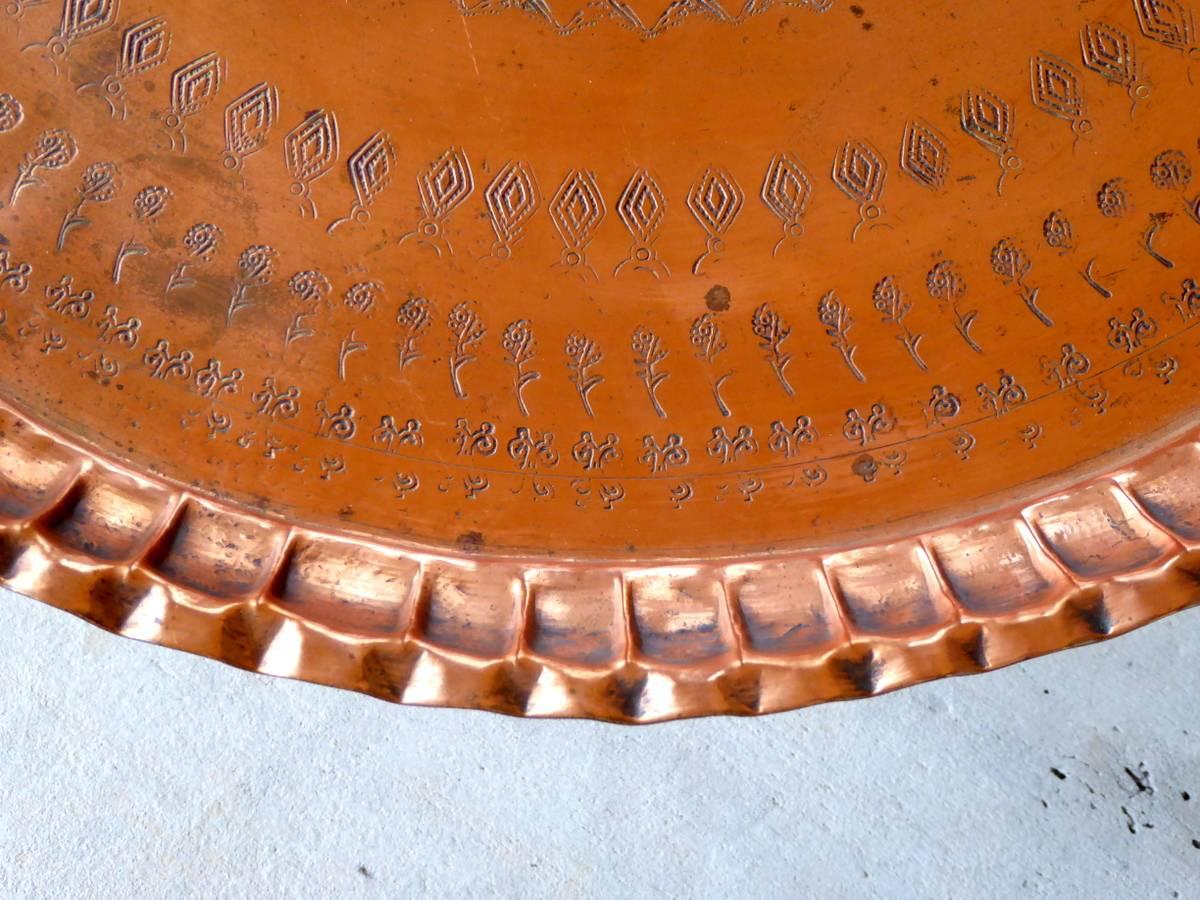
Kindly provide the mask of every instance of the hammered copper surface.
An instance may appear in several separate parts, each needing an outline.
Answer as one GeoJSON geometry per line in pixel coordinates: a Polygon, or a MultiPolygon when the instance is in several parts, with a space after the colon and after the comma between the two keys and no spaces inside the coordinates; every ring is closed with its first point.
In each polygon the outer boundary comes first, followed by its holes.
{"type": "Polygon", "coordinates": [[[1200,196],[1196,18],[1180,0],[848,2],[837,0],[454,0],[192,3],[181,0],[11,0],[0,13],[0,581],[120,632],[267,672],[348,687],[405,702],[641,722],[704,713],[763,713],[991,667],[1128,629],[1199,600],[1200,493],[1195,401],[1200,381],[1200,196]]]}

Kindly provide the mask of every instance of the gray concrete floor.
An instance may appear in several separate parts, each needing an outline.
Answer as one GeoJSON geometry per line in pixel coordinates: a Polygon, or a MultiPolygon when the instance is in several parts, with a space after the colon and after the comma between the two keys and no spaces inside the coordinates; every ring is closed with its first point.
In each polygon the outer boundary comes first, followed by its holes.
{"type": "Polygon", "coordinates": [[[1117,640],[983,676],[941,682],[869,701],[835,705],[759,720],[705,720],[633,730],[588,723],[519,721],[485,714],[399,708],[354,695],[246,674],[210,662],[119,639],[31,601],[0,592],[0,897],[9,898],[649,897],[1200,898],[1200,610],[1185,614],[1117,640]]]}

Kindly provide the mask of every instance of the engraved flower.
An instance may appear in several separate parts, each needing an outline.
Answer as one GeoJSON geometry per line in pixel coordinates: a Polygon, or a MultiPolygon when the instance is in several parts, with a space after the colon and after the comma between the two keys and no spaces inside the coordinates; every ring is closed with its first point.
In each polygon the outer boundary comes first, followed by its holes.
{"type": "Polygon", "coordinates": [[[173,195],[170,189],[164,186],[147,186],[138,192],[134,201],[134,208],[137,218],[143,220],[153,219],[160,215],[165,209],[167,204],[173,195]]]}
{"type": "Polygon", "coordinates": [[[218,226],[208,223],[201,223],[191,227],[185,235],[183,243],[193,256],[207,262],[214,256],[218,248],[223,232],[218,226]]]}
{"type": "Polygon", "coordinates": [[[274,264],[278,257],[278,253],[274,248],[264,245],[255,245],[246,248],[239,257],[238,268],[242,283],[248,286],[260,287],[266,285],[274,275],[274,264]]]}
{"type": "Polygon", "coordinates": [[[1124,181],[1118,178],[1106,182],[1100,189],[1097,195],[1097,204],[1100,211],[1105,217],[1114,218],[1123,217],[1129,210],[1129,197],[1124,188],[1124,181]]]}
{"type": "Polygon", "coordinates": [[[788,336],[791,331],[790,327],[786,326],[778,313],[768,304],[763,304],[755,310],[752,320],[752,328],[754,335],[763,341],[772,344],[780,342],[788,336]]]}
{"type": "Polygon", "coordinates": [[[708,312],[693,321],[690,332],[690,341],[696,352],[697,357],[710,362],[726,348],[727,344],[723,341],[719,325],[715,318],[708,312]]]}
{"type": "Polygon", "coordinates": [[[929,295],[936,300],[945,301],[955,301],[966,293],[966,282],[956,264],[950,260],[945,260],[935,265],[928,274],[926,284],[929,295]]]}
{"type": "Polygon", "coordinates": [[[1155,186],[1161,189],[1182,189],[1188,186],[1192,179],[1192,169],[1189,159],[1182,151],[1174,150],[1167,150],[1158,154],[1151,163],[1150,170],[1151,179],[1155,186]]]}
{"type": "Polygon", "coordinates": [[[116,168],[114,164],[106,162],[92,163],[85,171],[79,191],[82,200],[93,203],[102,203],[110,201],[116,193],[116,168]]]}
{"type": "Polygon", "coordinates": [[[397,313],[397,323],[410,332],[417,333],[423,331],[429,326],[431,318],[431,310],[429,301],[422,297],[412,297],[401,305],[397,313]]]}
{"type": "Polygon", "coordinates": [[[912,307],[906,300],[903,293],[896,284],[893,276],[885,276],[875,287],[873,293],[873,302],[876,310],[882,314],[885,322],[894,323],[900,322],[912,307]]]}
{"type": "Polygon", "coordinates": [[[1048,215],[1043,224],[1043,236],[1048,246],[1061,252],[1073,249],[1073,227],[1061,210],[1055,210],[1048,215]]]}
{"type": "Polygon", "coordinates": [[[648,358],[657,352],[659,343],[658,337],[648,328],[642,326],[637,328],[633,334],[631,343],[634,353],[640,358],[648,358]]]}
{"type": "Polygon", "coordinates": [[[24,118],[24,111],[21,103],[9,93],[0,93],[0,132],[7,132],[16,128],[24,118]]]}
{"type": "Polygon", "coordinates": [[[470,304],[465,302],[457,305],[449,312],[447,319],[447,325],[452,334],[457,337],[462,344],[472,343],[482,338],[485,333],[485,328],[470,304]]]}
{"type": "Polygon", "coordinates": [[[61,129],[55,129],[44,132],[38,139],[30,161],[33,166],[55,169],[61,168],[71,163],[77,155],[78,149],[75,139],[67,132],[61,129]]]}
{"type": "Polygon", "coordinates": [[[572,332],[568,337],[565,344],[565,353],[569,361],[577,365],[587,354],[591,344],[588,338],[580,332],[572,332]]]}
{"type": "Polygon", "coordinates": [[[532,355],[534,344],[534,335],[527,320],[517,320],[508,325],[502,337],[502,347],[514,361],[522,361],[532,355]]]}
{"type": "Polygon", "coordinates": [[[1021,282],[1032,268],[1032,263],[1023,251],[1008,238],[1003,238],[993,249],[991,256],[991,261],[993,269],[1001,278],[1008,282],[1021,282]]]}
{"type": "Polygon", "coordinates": [[[289,281],[289,291],[298,298],[305,301],[318,302],[328,296],[332,289],[329,281],[321,272],[314,270],[307,270],[294,274],[289,281]]]}
{"type": "Polygon", "coordinates": [[[373,308],[377,298],[382,291],[382,286],[375,282],[362,282],[352,285],[343,296],[343,301],[347,308],[362,314],[368,314],[373,308]]]}
{"type": "Polygon", "coordinates": [[[843,307],[839,299],[833,292],[829,292],[820,299],[818,308],[819,320],[833,335],[841,327],[843,307]]]}

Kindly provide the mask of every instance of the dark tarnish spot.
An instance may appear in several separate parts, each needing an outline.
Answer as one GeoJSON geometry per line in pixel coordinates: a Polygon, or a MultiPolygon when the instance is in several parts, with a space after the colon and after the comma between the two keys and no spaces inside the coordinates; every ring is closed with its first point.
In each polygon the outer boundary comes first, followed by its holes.
{"type": "Polygon", "coordinates": [[[985,633],[982,628],[976,628],[961,643],[962,650],[974,666],[981,670],[986,670],[990,666],[987,654],[987,645],[985,633]]]}
{"type": "Polygon", "coordinates": [[[1112,633],[1114,625],[1111,613],[1104,602],[1101,595],[1088,602],[1075,605],[1076,612],[1079,617],[1095,635],[1106,636],[1112,633]]]}
{"type": "Polygon", "coordinates": [[[221,635],[221,651],[223,659],[230,664],[243,669],[254,670],[259,666],[267,648],[279,627],[277,622],[264,622],[253,610],[243,608],[235,611],[226,617],[223,623],[221,635]]]}
{"type": "Polygon", "coordinates": [[[635,720],[639,718],[643,710],[644,694],[648,679],[643,675],[639,676],[622,673],[617,675],[610,681],[608,691],[610,701],[624,718],[635,720]]]}
{"type": "Polygon", "coordinates": [[[506,666],[498,669],[486,684],[481,699],[481,705],[495,710],[519,715],[527,712],[529,700],[537,673],[527,673],[506,666]]]}
{"type": "Polygon", "coordinates": [[[730,309],[732,302],[732,298],[730,290],[726,287],[721,285],[714,285],[705,296],[706,304],[709,310],[713,312],[724,312],[730,309]]]}
{"type": "Polygon", "coordinates": [[[407,687],[413,671],[420,657],[420,651],[407,648],[397,652],[384,650],[372,650],[367,653],[363,661],[363,676],[369,691],[372,695],[390,700],[400,701],[407,687]]]}
{"type": "Polygon", "coordinates": [[[849,11],[857,18],[861,18],[865,15],[865,11],[862,6],[856,4],[849,7],[849,11]]]}
{"type": "Polygon", "coordinates": [[[486,544],[485,537],[481,532],[475,531],[470,531],[459,535],[456,539],[456,544],[459,549],[465,552],[472,553],[477,553],[482,551],[486,544]]]}
{"type": "Polygon", "coordinates": [[[756,670],[748,671],[744,668],[724,678],[719,683],[721,693],[730,704],[737,707],[739,711],[749,714],[761,712],[762,689],[760,673],[756,670]]]}
{"type": "Polygon", "coordinates": [[[101,576],[89,589],[89,605],[84,617],[108,631],[116,631],[124,625],[140,601],[142,593],[116,579],[101,576]]]}
{"type": "Polygon", "coordinates": [[[872,650],[859,657],[842,658],[838,663],[841,673],[852,686],[861,694],[870,695],[876,692],[884,667],[882,662],[872,650]]]}
{"type": "Polygon", "coordinates": [[[7,535],[0,535],[0,573],[6,576],[10,575],[23,551],[15,540],[7,535]]]}

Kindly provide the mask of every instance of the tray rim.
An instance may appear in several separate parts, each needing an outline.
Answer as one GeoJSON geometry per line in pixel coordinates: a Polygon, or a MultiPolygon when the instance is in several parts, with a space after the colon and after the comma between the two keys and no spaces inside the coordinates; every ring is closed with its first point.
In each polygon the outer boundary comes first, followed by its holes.
{"type": "MultiPolygon", "coordinates": [[[[778,554],[765,563],[774,569],[815,565],[836,611],[829,640],[788,653],[765,652],[748,636],[743,603],[747,561],[646,565],[503,558],[452,551],[436,552],[282,523],[125,468],[43,427],[1,400],[9,425],[0,432],[0,476],[48,443],[68,474],[45,485],[39,501],[19,514],[0,518],[0,585],[80,617],[110,632],[210,658],[246,670],[341,688],[408,705],[467,708],[535,718],[585,718],[632,725],[711,715],[752,716],[879,694],[943,677],[981,672],[1117,635],[1200,602],[1200,549],[1141,502],[1136,485],[1149,477],[1190,489],[1191,498],[1175,498],[1200,508],[1200,488],[1188,474],[1186,455],[1198,453],[1196,429],[1130,463],[1029,503],[895,541],[852,550],[778,554]],[[298,547],[335,568],[359,551],[412,567],[416,577],[396,608],[405,620],[388,633],[340,629],[288,606],[280,590],[296,563],[298,547]],[[968,608],[946,578],[946,547],[933,548],[939,538],[1011,527],[1029,536],[1061,577],[1058,588],[1037,603],[1014,607],[1002,596],[993,615],[968,608]],[[578,581],[582,572],[608,574],[619,587],[620,646],[603,662],[549,655],[535,646],[536,618],[530,585],[546,572],[578,581]],[[1049,505],[1083,521],[1098,514],[1096,492],[1128,504],[1163,549],[1158,555],[1094,575],[1081,574],[1035,523],[1049,505]],[[104,485],[120,492],[133,482],[158,500],[155,532],[126,560],[63,545],[49,525],[84,492],[104,485]],[[239,592],[202,587],[169,558],[178,549],[167,539],[186,513],[209,514],[223,538],[237,545],[248,533],[265,534],[277,550],[256,586],[239,592]],[[687,603],[701,582],[720,597],[714,620],[727,641],[718,651],[689,661],[646,651],[630,586],[652,574],[663,587],[655,602],[687,603]],[[846,600],[840,579],[855,571],[867,553],[873,565],[924,565],[943,616],[915,627],[864,626],[846,600]],[[505,588],[518,587],[510,633],[501,649],[479,649],[430,632],[428,615],[443,580],[465,577],[486,593],[474,602],[503,599],[505,588]]],[[[694,637],[685,611],[666,612],[665,639],[694,637]]],[[[0,501],[27,502],[0,485],[0,501]]],[[[121,528],[119,510],[109,525],[121,528]]]]}

